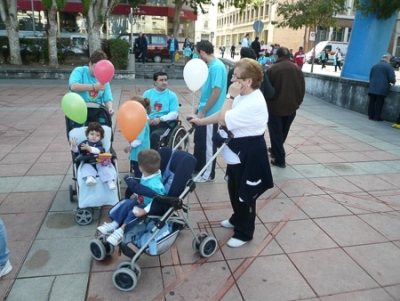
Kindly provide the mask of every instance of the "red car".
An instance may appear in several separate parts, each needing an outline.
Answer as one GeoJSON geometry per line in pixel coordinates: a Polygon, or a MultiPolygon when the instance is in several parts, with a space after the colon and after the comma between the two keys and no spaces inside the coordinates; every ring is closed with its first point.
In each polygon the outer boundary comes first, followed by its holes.
{"type": "MultiPolygon", "coordinates": [[[[167,35],[163,34],[144,34],[147,40],[148,45],[147,54],[147,59],[153,60],[153,62],[158,63],[162,62],[163,58],[168,59],[170,58],[167,42],[167,35]]],[[[117,37],[121,39],[125,39],[132,46],[131,39],[131,33],[123,33],[117,37]]],[[[140,50],[134,48],[135,54],[136,59],[138,59],[140,54],[140,50]]],[[[133,33],[133,40],[135,41],[138,36],[138,33],[133,33]]]]}

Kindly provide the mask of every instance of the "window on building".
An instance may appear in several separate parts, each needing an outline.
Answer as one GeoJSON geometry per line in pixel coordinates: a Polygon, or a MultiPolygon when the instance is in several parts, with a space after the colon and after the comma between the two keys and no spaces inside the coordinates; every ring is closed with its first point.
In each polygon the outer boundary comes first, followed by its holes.
{"type": "Polygon", "coordinates": [[[260,18],[263,18],[264,17],[263,13],[264,15],[264,6],[261,6],[260,9],[260,18]]]}
{"type": "Polygon", "coordinates": [[[335,27],[333,31],[331,40],[334,41],[343,41],[343,28],[339,27],[335,27]]]}
{"type": "Polygon", "coordinates": [[[395,54],[396,57],[400,57],[400,37],[397,37],[397,41],[396,45],[395,54]]]}

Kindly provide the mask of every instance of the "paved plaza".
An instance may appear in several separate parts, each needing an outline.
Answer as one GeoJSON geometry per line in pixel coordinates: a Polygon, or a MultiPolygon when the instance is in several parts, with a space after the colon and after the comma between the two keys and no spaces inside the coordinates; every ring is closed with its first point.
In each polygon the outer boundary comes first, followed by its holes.
{"type": "MultiPolygon", "coordinates": [[[[108,207],[96,209],[93,223],[85,227],[75,224],[73,211],[78,204],[69,201],[69,185],[73,184],[70,152],[66,134],[64,115],[61,106],[61,98],[67,91],[67,80],[1,80],[0,85],[0,214],[7,228],[13,271],[0,280],[0,300],[15,301],[29,300],[40,301],[178,300],[273,301],[307,300],[312,301],[387,301],[400,300],[400,131],[391,127],[391,123],[369,121],[367,116],[332,105],[310,95],[306,96],[294,122],[286,143],[287,165],[285,169],[272,167],[275,186],[260,197],[257,203],[256,231],[253,241],[237,249],[229,248],[226,244],[233,231],[221,227],[220,222],[230,216],[231,210],[225,182],[223,178],[226,165],[222,157],[217,158],[217,174],[215,182],[198,184],[196,189],[190,196],[191,208],[190,219],[197,232],[207,232],[218,240],[218,250],[211,258],[202,258],[192,247],[193,236],[188,229],[182,230],[173,246],[164,255],[152,257],[144,255],[138,261],[142,274],[135,289],[130,292],[121,292],[112,284],[112,276],[119,263],[127,258],[116,251],[102,262],[93,261],[89,249],[89,241],[96,235],[96,227],[108,219],[108,207]]],[[[112,85],[115,109],[135,94],[141,94],[152,86],[152,80],[113,80],[112,85]]],[[[183,80],[170,80],[170,88],[177,93],[181,104],[181,118],[185,127],[190,128],[184,118],[191,113],[199,95],[187,89],[183,80]]],[[[121,180],[129,169],[129,159],[122,149],[129,144],[115,127],[114,148],[118,155],[118,164],[121,180]]],[[[269,145],[268,132],[265,139],[269,145]]]]}

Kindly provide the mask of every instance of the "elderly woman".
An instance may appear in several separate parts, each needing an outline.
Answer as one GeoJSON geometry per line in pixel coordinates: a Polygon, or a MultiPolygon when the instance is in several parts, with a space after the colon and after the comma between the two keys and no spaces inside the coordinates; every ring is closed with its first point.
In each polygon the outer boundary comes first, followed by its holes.
{"type": "MultiPolygon", "coordinates": [[[[265,191],[273,186],[273,181],[268,159],[266,143],[264,137],[268,117],[268,113],[265,100],[259,88],[263,78],[262,67],[253,59],[245,58],[235,63],[232,78],[233,83],[229,88],[224,104],[221,110],[210,116],[202,119],[194,115],[189,122],[199,125],[213,124],[217,122],[231,131],[234,137],[223,150],[223,155],[227,164],[226,175],[228,190],[233,211],[232,217],[221,222],[221,226],[234,229],[234,235],[226,244],[231,247],[239,247],[252,240],[255,228],[256,206],[256,200],[265,191]]],[[[226,132],[220,131],[217,135],[215,141],[227,137],[226,132]]]]}

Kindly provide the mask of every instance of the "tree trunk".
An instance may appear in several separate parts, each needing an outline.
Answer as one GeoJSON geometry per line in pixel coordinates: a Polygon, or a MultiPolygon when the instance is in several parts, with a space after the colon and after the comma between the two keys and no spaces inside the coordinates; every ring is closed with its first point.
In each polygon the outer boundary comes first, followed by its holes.
{"type": "Polygon", "coordinates": [[[48,30],[48,40],[49,60],[49,64],[51,68],[57,68],[59,67],[57,50],[57,5],[56,5],[54,0],[53,0],[53,4],[51,8],[52,9],[48,11],[48,17],[50,25],[49,29],[48,30]]]}
{"type": "Polygon", "coordinates": [[[173,28],[173,33],[175,38],[178,39],[179,34],[178,33],[180,22],[180,14],[182,10],[183,5],[183,1],[181,0],[176,0],[175,5],[174,11],[173,28]]]}
{"type": "Polygon", "coordinates": [[[17,14],[17,1],[13,0],[0,0],[0,13],[1,17],[5,24],[9,41],[10,63],[17,65],[22,65],[22,62],[20,53],[19,32],[17,14]]]}
{"type": "Polygon", "coordinates": [[[92,0],[87,15],[88,36],[89,50],[89,56],[95,51],[101,48],[101,29],[103,25],[104,21],[106,21],[111,13],[111,12],[115,5],[116,0],[102,0],[94,1],[92,0]]]}

